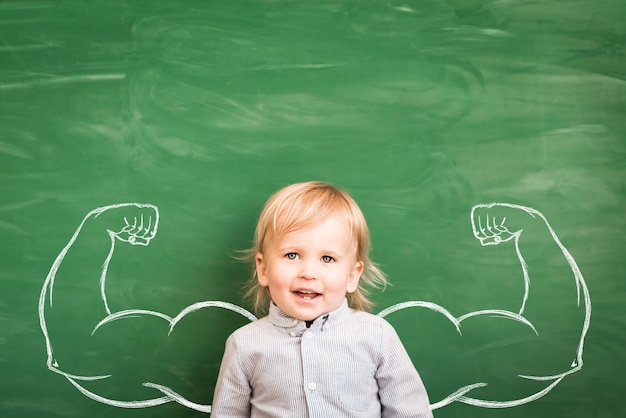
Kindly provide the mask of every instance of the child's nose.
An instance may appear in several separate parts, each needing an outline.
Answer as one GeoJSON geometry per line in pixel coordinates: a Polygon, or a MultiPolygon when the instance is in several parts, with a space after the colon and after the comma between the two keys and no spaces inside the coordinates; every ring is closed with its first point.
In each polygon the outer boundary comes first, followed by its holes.
{"type": "Polygon", "coordinates": [[[316,265],[317,264],[313,261],[309,260],[304,260],[301,264],[301,268],[299,274],[300,277],[309,280],[317,278],[316,265]]]}

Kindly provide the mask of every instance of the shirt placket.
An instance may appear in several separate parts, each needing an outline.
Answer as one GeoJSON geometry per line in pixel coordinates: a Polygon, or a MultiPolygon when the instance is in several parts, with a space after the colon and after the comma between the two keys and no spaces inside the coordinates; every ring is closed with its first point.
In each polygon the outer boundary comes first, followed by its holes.
{"type": "Polygon", "coordinates": [[[320,390],[324,388],[320,388],[319,361],[319,352],[316,339],[320,336],[318,330],[306,329],[301,336],[301,352],[303,375],[303,383],[309,417],[313,418],[322,417],[319,415],[320,409],[320,390]]]}

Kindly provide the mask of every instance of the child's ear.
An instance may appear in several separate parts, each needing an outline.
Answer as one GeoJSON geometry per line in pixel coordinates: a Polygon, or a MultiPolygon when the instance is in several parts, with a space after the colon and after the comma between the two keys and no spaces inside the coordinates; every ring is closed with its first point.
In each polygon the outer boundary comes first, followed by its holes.
{"type": "Polygon", "coordinates": [[[357,261],[354,266],[352,270],[348,279],[347,288],[347,293],[352,293],[356,291],[358,286],[359,281],[364,268],[364,263],[360,261],[357,261]]]}
{"type": "Polygon", "coordinates": [[[256,271],[258,281],[259,285],[264,287],[268,286],[268,282],[266,274],[266,265],[264,261],[263,253],[257,253],[255,257],[256,271]]]}

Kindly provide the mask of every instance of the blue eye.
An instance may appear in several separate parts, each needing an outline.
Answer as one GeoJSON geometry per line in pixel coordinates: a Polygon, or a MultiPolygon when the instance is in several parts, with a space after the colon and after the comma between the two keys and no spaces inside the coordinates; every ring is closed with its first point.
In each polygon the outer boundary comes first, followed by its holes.
{"type": "Polygon", "coordinates": [[[286,258],[290,260],[294,260],[297,259],[298,254],[294,252],[290,252],[285,255],[286,258]]]}
{"type": "Polygon", "coordinates": [[[320,259],[325,263],[330,263],[334,261],[334,258],[330,256],[326,255],[325,255],[320,259]]]}

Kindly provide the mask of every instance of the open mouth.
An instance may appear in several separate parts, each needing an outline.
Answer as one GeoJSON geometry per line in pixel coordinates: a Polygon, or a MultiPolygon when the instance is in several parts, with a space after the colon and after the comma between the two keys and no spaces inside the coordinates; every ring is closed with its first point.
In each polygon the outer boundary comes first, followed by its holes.
{"type": "Polygon", "coordinates": [[[296,296],[308,300],[314,299],[319,296],[320,296],[320,294],[312,291],[304,290],[297,290],[293,292],[296,296]]]}

